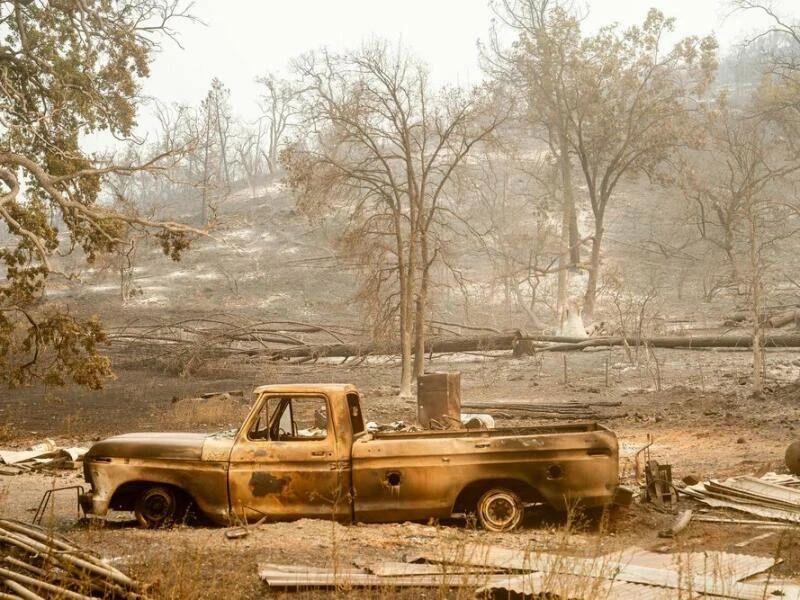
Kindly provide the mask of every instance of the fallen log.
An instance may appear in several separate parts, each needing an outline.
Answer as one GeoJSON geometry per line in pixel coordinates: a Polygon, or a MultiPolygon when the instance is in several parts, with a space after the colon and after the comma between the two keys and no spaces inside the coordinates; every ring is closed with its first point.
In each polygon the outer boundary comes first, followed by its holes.
{"type": "Polygon", "coordinates": [[[800,328],[800,310],[793,309],[777,315],[770,317],[767,322],[770,327],[777,328],[783,327],[790,324],[794,324],[796,328],[800,328]]]}
{"type": "MultiPolygon", "coordinates": [[[[382,354],[395,355],[401,353],[399,344],[355,343],[356,344],[342,344],[307,346],[299,346],[271,352],[270,356],[271,360],[281,360],[295,358],[349,357],[382,354]]],[[[474,352],[496,350],[510,350],[515,340],[519,338],[519,332],[510,332],[503,334],[497,334],[462,337],[433,338],[426,341],[425,348],[426,353],[474,352]]]]}
{"type": "Polygon", "coordinates": [[[300,358],[313,359],[325,357],[346,357],[361,356],[377,354],[397,354],[399,349],[393,346],[381,348],[379,345],[371,343],[357,344],[345,344],[297,346],[281,350],[272,350],[269,356],[271,360],[282,360],[294,358],[300,358]]]}
{"type": "MultiPolygon", "coordinates": [[[[785,310],[782,312],[776,312],[782,308],[777,306],[770,310],[765,310],[759,313],[759,323],[771,327],[782,327],[794,321],[797,315],[800,311],[795,307],[788,307],[784,306],[785,310]]],[[[729,325],[733,325],[752,320],[753,315],[752,311],[746,310],[741,310],[729,314],[724,317],[724,324],[729,325]]]]}
{"type": "Polygon", "coordinates": [[[518,331],[505,334],[450,338],[435,338],[426,342],[425,347],[426,353],[439,353],[505,350],[511,349],[514,342],[521,335],[518,331]]]}

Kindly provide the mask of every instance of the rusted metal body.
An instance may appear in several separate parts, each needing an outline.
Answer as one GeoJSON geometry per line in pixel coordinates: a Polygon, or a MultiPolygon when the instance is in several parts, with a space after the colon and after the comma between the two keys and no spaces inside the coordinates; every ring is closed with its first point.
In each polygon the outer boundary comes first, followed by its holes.
{"type": "Polygon", "coordinates": [[[427,429],[445,429],[459,426],[461,418],[460,372],[445,372],[443,373],[428,373],[417,377],[418,424],[427,429]],[[431,427],[433,421],[439,427],[431,427]]]}
{"type": "Polygon", "coordinates": [[[797,440],[788,446],[785,453],[785,462],[790,472],[796,475],[800,475],[800,440],[797,440]]]}
{"type": "Polygon", "coordinates": [[[615,433],[593,422],[515,429],[371,433],[365,430],[358,391],[351,385],[325,384],[266,385],[255,390],[256,401],[241,428],[235,432],[211,435],[164,433],[128,434],[95,443],[84,459],[85,477],[93,489],[80,497],[84,511],[102,517],[110,510],[140,510],[139,499],[147,488],[172,490],[192,501],[202,513],[221,524],[269,519],[286,520],[304,517],[334,518],[344,521],[381,522],[443,518],[473,512],[482,495],[493,489],[506,490],[523,503],[547,503],[563,510],[577,503],[588,507],[609,505],[618,483],[618,447],[615,433]]]}

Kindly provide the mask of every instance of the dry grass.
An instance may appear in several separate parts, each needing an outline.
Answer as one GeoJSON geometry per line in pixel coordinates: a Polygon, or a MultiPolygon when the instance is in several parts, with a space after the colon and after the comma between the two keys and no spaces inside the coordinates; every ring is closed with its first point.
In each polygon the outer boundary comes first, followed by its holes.
{"type": "MultiPolygon", "coordinates": [[[[308,520],[294,530],[283,524],[252,527],[250,536],[235,541],[227,540],[219,528],[200,529],[180,527],[165,531],[126,529],[125,555],[111,561],[133,577],[149,585],[148,597],[171,600],[227,598],[247,600],[267,597],[285,600],[318,600],[331,598],[461,600],[473,599],[483,576],[451,586],[449,582],[464,577],[462,567],[445,566],[439,586],[411,588],[380,587],[364,588],[350,585],[345,570],[351,568],[355,557],[371,561],[402,560],[397,552],[389,557],[385,537],[371,535],[371,528],[308,520]],[[333,589],[303,589],[288,591],[267,588],[257,577],[258,563],[262,561],[338,569],[337,584],[333,589]],[[287,531],[298,532],[295,548],[287,538],[287,531]]],[[[545,534],[536,529],[506,536],[453,527],[424,527],[430,536],[417,547],[408,544],[403,554],[421,552],[449,558],[454,564],[464,560],[470,551],[479,562],[489,563],[488,545],[517,548],[524,564],[541,570],[518,579],[516,584],[532,595],[547,589],[546,597],[607,599],[620,562],[610,559],[607,547],[611,535],[606,518],[589,523],[575,510],[562,525],[550,528],[545,534]],[[474,554],[476,546],[486,543],[487,555],[474,554]]],[[[723,565],[706,562],[682,563],[676,555],[673,565],[681,589],[675,589],[675,599],[694,597],[696,583],[707,577],[730,578],[723,565]]],[[[88,547],[107,547],[109,530],[88,530],[88,547]]],[[[676,540],[674,551],[691,551],[676,540]]],[[[782,546],[780,541],[775,549],[775,558],[781,558],[782,546]]],[[[412,530],[411,535],[420,535],[420,529],[412,530]]]]}
{"type": "Polygon", "coordinates": [[[188,398],[173,402],[163,417],[163,422],[172,427],[183,428],[196,428],[210,426],[240,425],[250,409],[249,398],[227,394],[221,394],[208,398],[188,398]]]}
{"type": "Polygon", "coordinates": [[[18,433],[13,423],[2,423],[0,426],[0,443],[5,443],[13,441],[18,437],[18,433]]]}

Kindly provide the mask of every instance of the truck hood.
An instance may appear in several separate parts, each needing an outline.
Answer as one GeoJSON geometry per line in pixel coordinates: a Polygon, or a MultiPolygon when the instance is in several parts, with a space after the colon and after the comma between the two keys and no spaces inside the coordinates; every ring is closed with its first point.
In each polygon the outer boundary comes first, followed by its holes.
{"type": "Polygon", "coordinates": [[[85,460],[97,457],[149,459],[201,460],[204,443],[210,436],[198,433],[148,432],[146,433],[134,433],[115,436],[95,443],[87,453],[85,460]]]}

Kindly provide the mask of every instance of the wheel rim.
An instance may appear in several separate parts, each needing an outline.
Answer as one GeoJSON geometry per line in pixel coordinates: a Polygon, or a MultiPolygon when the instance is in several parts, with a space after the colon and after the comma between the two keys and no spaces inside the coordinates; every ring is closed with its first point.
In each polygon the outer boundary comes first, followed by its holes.
{"type": "Polygon", "coordinates": [[[154,490],[147,494],[141,506],[141,515],[148,523],[158,525],[168,520],[173,516],[175,509],[175,502],[173,497],[168,493],[162,490],[154,490]]]}
{"type": "Polygon", "coordinates": [[[483,498],[480,507],[480,512],[481,520],[485,528],[494,531],[500,531],[514,528],[519,521],[520,517],[518,502],[517,498],[512,494],[508,492],[495,492],[483,498]]]}

